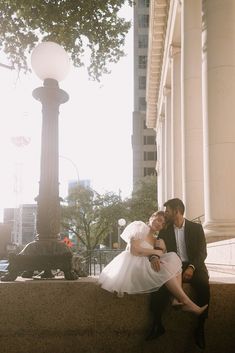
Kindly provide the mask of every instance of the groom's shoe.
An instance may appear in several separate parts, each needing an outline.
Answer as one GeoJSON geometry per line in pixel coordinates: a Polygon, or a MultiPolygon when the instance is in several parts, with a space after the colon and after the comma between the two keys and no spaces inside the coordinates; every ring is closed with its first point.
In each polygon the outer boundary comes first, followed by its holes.
{"type": "Polygon", "coordinates": [[[145,338],[146,341],[148,341],[156,339],[165,333],[165,328],[161,325],[163,324],[154,324],[151,328],[149,332],[145,338]]]}
{"type": "Polygon", "coordinates": [[[195,342],[197,346],[201,349],[205,349],[206,345],[205,340],[204,325],[199,325],[196,329],[194,333],[195,342]]]}

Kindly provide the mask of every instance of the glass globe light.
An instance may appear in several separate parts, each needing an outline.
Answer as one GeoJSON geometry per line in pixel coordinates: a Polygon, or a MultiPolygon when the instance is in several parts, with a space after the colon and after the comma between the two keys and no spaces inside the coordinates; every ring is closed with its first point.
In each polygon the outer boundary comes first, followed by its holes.
{"type": "Polygon", "coordinates": [[[126,224],[126,220],[122,218],[118,220],[118,225],[122,227],[124,227],[126,224]]]}
{"type": "Polygon", "coordinates": [[[68,73],[70,65],[69,57],[63,47],[56,43],[52,42],[42,42],[33,49],[31,56],[31,65],[35,73],[41,80],[50,79],[54,79],[60,81],[64,79],[68,73]]]}

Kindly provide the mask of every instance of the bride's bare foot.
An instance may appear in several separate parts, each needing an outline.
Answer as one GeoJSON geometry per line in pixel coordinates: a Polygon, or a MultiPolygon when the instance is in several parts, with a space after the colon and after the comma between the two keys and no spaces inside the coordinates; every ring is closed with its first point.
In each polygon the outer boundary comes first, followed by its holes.
{"type": "Polygon", "coordinates": [[[200,307],[193,303],[194,304],[183,304],[182,306],[182,310],[187,312],[191,312],[195,314],[196,315],[200,315],[207,309],[208,305],[209,304],[207,304],[202,307],[200,307]]]}

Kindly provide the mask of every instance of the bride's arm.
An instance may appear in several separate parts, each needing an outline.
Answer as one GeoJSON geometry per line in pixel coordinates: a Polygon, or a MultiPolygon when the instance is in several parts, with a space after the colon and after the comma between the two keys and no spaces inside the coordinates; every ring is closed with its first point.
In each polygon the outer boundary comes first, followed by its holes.
{"type": "Polygon", "coordinates": [[[130,251],[132,255],[139,256],[145,256],[147,257],[151,255],[156,255],[160,257],[163,253],[163,251],[161,250],[159,250],[147,248],[142,247],[141,244],[142,240],[140,240],[132,239],[130,243],[130,251]]]}

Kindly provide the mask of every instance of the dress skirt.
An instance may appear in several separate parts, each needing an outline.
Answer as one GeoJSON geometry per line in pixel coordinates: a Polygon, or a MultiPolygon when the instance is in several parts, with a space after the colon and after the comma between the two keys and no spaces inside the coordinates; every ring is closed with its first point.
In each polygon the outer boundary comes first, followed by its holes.
{"type": "Polygon", "coordinates": [[[125,250],[113,259],[103,270],[99,277],[98,281],[102,288],[110,292],[117,292],[118,296],[123,296],[124,293],[133,294],[149,293],[157,290],[169,280],[182,272],[182,262],[176,253],[171,252],[161,255],[160,262],[160,271],[157,272],[153,270],[149,261],[148,257],[142,256],[135,256],[131,254],[129,250],[125,250]]]}

